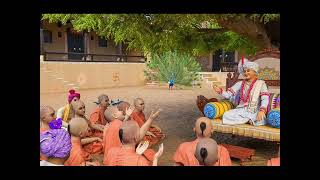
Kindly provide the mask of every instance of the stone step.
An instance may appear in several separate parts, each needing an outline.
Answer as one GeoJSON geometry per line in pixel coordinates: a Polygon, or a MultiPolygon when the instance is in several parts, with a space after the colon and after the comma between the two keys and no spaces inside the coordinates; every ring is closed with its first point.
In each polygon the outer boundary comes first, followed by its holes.
{"type": "Polygon", "coordinates": [[[55,77],[55,78],[59,75],[55,74],[48,75],[51,77],[55,77]]]}
{"type": "Polygon", "coordinates": [[[160,84],[158,83],[153,82],[149,83],[146,83],[146,86],[158,86],[160,84]]]}
{"type": "Polygon", "coordinates": [[[206,80],[213,81],[217,81],[217,78],[215,77],[210,77],[205,79],[208,79],[206,80]]]}
{"type": "Polygon", "coordinates": [[[212,81],[209,83],[216,84],[222,84],[222,82],[218,81],[212,81]]]}
{"type": "Polygon", "coordinates": [[[204,78],[211,77],[213,76],[210,74],[202,74],[201,76],[204,78]]]}
{"type": "Polygon", "coordinates": [[[208,82],[211,82],[216,83],[221,81],[215,80],[208,80],[208,82]]]}

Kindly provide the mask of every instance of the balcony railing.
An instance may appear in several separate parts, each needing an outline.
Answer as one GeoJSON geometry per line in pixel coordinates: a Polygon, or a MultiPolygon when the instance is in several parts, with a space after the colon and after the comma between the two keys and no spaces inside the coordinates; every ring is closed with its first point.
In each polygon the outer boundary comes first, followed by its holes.
{"type": "Polygon", "coordinates": [[[44,61],[52,61],[73,62],[116,62],[137,63],[145,63],[146,61],[146,57],[142,56],[123,55],[119,54],[107,54],[109,55],[103,54],[98,54],[78,53],[74,53],[68,52],[70,53],[58,52],[44,52],[44,61]]]}
{"type": "Polygon", "coordinates": [[[237,62],[221,62],[221,71],[224,72],[235,72],[237,70],[238,64],[237,62]]]}

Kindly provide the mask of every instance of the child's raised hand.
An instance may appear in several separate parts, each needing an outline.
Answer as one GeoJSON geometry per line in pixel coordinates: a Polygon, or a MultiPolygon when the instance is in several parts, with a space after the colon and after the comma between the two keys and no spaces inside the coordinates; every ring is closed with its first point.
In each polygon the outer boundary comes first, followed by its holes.
{"type": "Polygon", "coordinates": [[[154,155],[154,159],[158,159],[162,156],[164,147],[163,148],[163,143],[161,143],[161,146],[160,144],[158,152],[154,155]]]}
{"type": "Polygon", "coordinates": [[[135,108],[132,106],[128,107],[130,108],[126,108],[126,115],[129,116],[131,115],[135,108]]]}
{"type": "Polygon", "coordinates": [[[149,141],[142,141],[144,142],[140,142],[140,143],[136,149],[136,153],[140,155],[142,155],[146,149],[147,149],[149,145],[149,141]]]}

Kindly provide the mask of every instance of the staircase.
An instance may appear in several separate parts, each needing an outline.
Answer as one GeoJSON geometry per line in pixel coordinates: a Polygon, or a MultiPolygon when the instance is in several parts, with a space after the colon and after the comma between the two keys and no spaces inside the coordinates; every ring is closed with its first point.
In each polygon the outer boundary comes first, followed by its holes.
{"type": "Polygon", "coordinates": [[[80,89],[80,85],[75,81],[72,81],[68,79],[65,77],[63,72],[56,72],[50,69],[43,65],[41,65],[40,68],[40,78],[42,82],[39,83],[45,83],[42,85],[40,84],[40,89],[45,89],[42,91],[47,92],[66,92],[71,89],[78,90],[80,89]]]}
{"type": "Polygon", "coordinates": [[[215,77],[214,73],[210,72],[199,72],[200,79],[206,84],[207,84],[208,87],[213,88],[213,85],[215,85],[219,87],[222,87],[223,84],[219,81],[217,77],[215,77]]]}
{"type": "Polygon", "coordinates": [[[152,82],[147,82],[146,85],[148,87],[155,87],[159,86],[159,82],[157,81],[150,81],[152,82]]]}

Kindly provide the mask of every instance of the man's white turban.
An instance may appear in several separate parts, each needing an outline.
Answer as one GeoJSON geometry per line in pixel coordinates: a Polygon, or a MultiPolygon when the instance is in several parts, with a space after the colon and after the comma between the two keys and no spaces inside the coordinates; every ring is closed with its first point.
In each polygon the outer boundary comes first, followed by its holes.
{"type": "Polygon", "coordinates": [[[241,60],[240,59],[238,66],[238,72],[243,75],[244,75],[244,69],[250,69],[256,72],[257,74],[259,70],[259,65],[257,63],[249,61],[249,60],[245,58],[241,60]]]}

